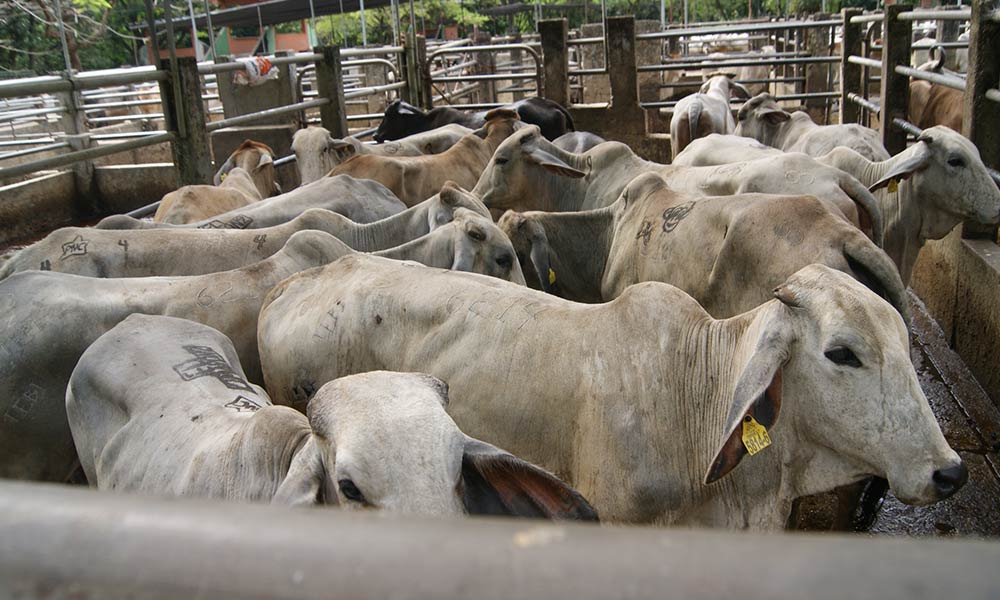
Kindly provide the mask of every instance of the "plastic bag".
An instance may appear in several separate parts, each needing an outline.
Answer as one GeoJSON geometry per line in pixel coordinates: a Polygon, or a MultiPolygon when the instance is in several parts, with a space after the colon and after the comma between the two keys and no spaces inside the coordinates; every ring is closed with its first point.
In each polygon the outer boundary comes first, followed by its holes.
{"type": "Polygon", "coordinates": [[[239,85],[250,86],[256,86],[270,80],[277,79],[279,75],[279,70],[267,58],[261,57],[249,57],[238,61],[243,63],[244,70],[236,71],[234,77],[234,82],[239,85]]]}

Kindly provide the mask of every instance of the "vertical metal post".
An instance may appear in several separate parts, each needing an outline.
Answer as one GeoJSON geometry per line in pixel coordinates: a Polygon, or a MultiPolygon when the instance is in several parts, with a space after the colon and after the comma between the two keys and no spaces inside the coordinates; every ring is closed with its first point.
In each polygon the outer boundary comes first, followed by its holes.
{"type": "Polygon", "coordinates": [[[660,0],[660,25],[661,31],[666,30],[666,0],[660,0]]]}
{"type": "Polygon", "coordinates": [[[543,81],[544,91],[539,94],[564,106],[569,106],[568,45],[568,24],[566,19],[550,19],[539,22],[539,30],[541,41],[544,74],[543,81]]]}
{"type": "Polygon", "coordinates": [[[863,10],[856,8],[846,8],[841,11],[843,24],[842,29],[841,75],[840,120],[841,124],[857,123],[860,109],[855,103],[848,100],[848,94],[853,93],[861,96],[862,89],[861,66],[848,62],[848,56],[861,54],[862,25],[850,23],[851,18],[861,14],[863,10]]]}
{"type": "Polygon", "coordinates": [[[367,46],[367,37],[365,15],[365,11],[364,0],[360,0],[360,17],[362,36],[362,45],[363,47],[367,46]]]}
{"type": "Polygon", "coordinates": [[[393,45],[399,43],[399,19],[398,4],[397,0],[390,0],[390,17],[392,24],[392,34],[393,38],[390,45],[393,45]]]}
{"type": "Polygon", "coordinates": [[[883,144],[890,155],[894,155],[906,149],[906,133],[892,126],[893,118],[906,118],[909,98],[909,78],[896,73],[894,69],[895,65],[909,65],[911,48],[912,22],[898,20],[898,14],[912,10],[912,6],[900,5],[885,6],[883,21],[883,42],[880,99],[880,124],[883,144]]]}
{"type": "Polygon", "coordinates": [[[172,145],[174,164],[178,171],[180,184],[185,185],[211,183],[213,175],[210,135],[206,128],[207,116],[202,99],[201,81],[197,66],[197,61],[192,57],[180,57],[172,60],[171,69],[180,88],[163,98],[164,111],[175,117],[180,113],[186,114],[187,127],[183,133],[178,133],[177,139],[172,145]],[[186,103],[177,102],[176,97],[187,99],[186,103]]]}
{"type": "Polygon", "coordinates": [[[58,26],[61,44],[64,58],[65,68],[68,74],[72,72],[72,66],[68,50],[68,46],[62,14],[62,5],[61,0],[56,0],[56,7],[58,26]]]}
{"type": "Polygon", "coordinates": [[[189,16],[190,16],[192,35],[192,44],[195,54],[196,60],[200,62],[204,59],[200,46],[198,38],[198,31],[193,6],[193,0],[188,0],[189,16]]]}
{"type": "MultiPolygon", "coordinates": [[[[991,2],[972,2],[969,37],[969,59],[964,100],[963,134],[978,147],[983,162],[994,169],[1000,167],[1000,104],[986,98],[985,93],[1000,81],[1000,24],[991,19],[991,2]]],[[[963,238],[989,238],[997,241],[997,228],[978,225],[967,221],[963,227],[963,238]]]]}
{"type": "Polygon", "coordinates": [[[206,15],[206,23],[208,30],[212,55],[213,61],[217,55],[215,43],[215,35],[211,18],[211,11],[208,0],[204,0],[206,15]]]}
{"type": "Polygon", "coordinates": [[[328,99],[329,103],[319,108],[322,126],[328,130],[333,137],[338,139],[347,137],[349,132],[346,117],[346,108],[343,89],[339,47],[322,46],[314,48],[314,52],[323,55],[322,60],[316,62],[316,81],[318,97],[328,99]]]}
{"type": "Polygon", "coordinates": [[[689,21],[689,11],[688,0],[684,0],[683,2],[684,18],[684,25],[687,26],[689,21]]]}
{"type": "Polygon", "coordinates": [[[314,33],[316,29],[316,18],[315,13],[314,4],[313,0],[309,0],[310,16],[310,27],[314,33]]]}

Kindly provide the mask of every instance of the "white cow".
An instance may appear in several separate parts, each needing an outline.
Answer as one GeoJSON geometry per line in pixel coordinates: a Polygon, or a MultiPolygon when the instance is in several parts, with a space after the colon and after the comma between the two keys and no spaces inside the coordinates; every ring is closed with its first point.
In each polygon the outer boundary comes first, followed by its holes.
{"type": "Polygon", "coordinates": [[[96,227],[107,229],[166,228],[174,227],[179,228],[252,229],[271,226],[286,222],[310,208],[323,208],[343,215],[357,223],[369,223],[400,213],[407,208],[392,192],[377,182],[345,176],[326,177],[283,194],[266,199],[247,207],[224,213],[203,221],[180,225],[147,222],[121,215],[106,217],[96,227]]]}
{"type": "MultiPolygon", "coordinates": [[[[256,340],[257,315],[266,293],[283,279],[300,271],[324,264],[354,252],[338,239],[317,230],[294,233],[282,250],[264,260],[239,269],[191,277],[155,277],[120,279],[103,279],[40,271],[20,272],[0,282],[0,399],[0,477],[25,479],[64,480],[69,474],[75,459],[62,402],[70,372],[88,345],[130,314],[139,313],[182,317],[209,325],[230,336],[252,381],[261,382],[256,340]]],[[[407,244],[379,254],[399,260],[420,261],[437,268],[467,269],[504,276],[523,285],[524,281],[509,239],[486,219],[476,214],[474,219],[454,223],[407,244]]]]}
{"type": "Polygon", "coordinates": [[[448,401],[447,385],[433,376],[411,373],[372,372],[343,378],[319,388],[307,406],[307,416],[286,407],[272,406],[266,392],[246,380],[231,342],[217,330],[187,320],[137,314],[129,317],[89,346],[72,374],[66,396],[66,409],[81,464],[92,487],[109,490],[296,505],[327,504],[349,509],[373,508],[428,515],[495,514],[566,519],[596,520],[596,513],[580,495],[548,473],[493,446],[464,435],[444,411],[448,401]]]}
{"type": "Polygon", "coordinates": [[[849,276],[816,264],[798,271],[776,290],[774,300],[728,320],[714,321],[692,298],[671,286],[653,282],[632,286],[613,302],[597,305],[578,304],[488,278],[408,267],[374,257],[352,256],[286,280],[271,293],[260,315],[259,344],[267,388],[276,404],[301,404],[295,389],[312,388],[347,374],[382,369],[426,372],[449,382],[452,399],[448,412],[465,432],[503,447],[555,473],[590,499],[604,521],[665,524],[693,524],[775,530],[785,526],[794,498],[829,490],[873,475],[886,476],[896,496],[909,504],[928,504],[950,496],[966,481],[967,472],[957,453],[948,446],[924,396],[910,359],[907,331],[901,316],[887,303],[849,276]]]}
{"type": "MultiPolygon", "coordinates": [[[[134,277],[180,275],[197,275],[234,269],[268,257],[278,251],[295,232],[306,230],[324,231],[336,237],[355,250],[369,252],[389,249],[417,239],[459,218],[462,225],[481,216],[490,219],[489,211],[471,194],[453,185],[447,185],[440,194],[404,212],[371,224],[357,224],[342,215],[323,209],[310,209],[286,223],[259,229],[135,229],[117,230],[76,227],[61,228],[18,252],[9,260],[0,265],[0,279],[24,270],[44,270],[96,277],[134,277]]],[[[490,221],[478,220],[485,234],[494,229],[490,221]]],[[[456,228],[454,235],[465,235],[456,228]]]]}
{"type": "Polygon", "coordinates": [[[322,127],[310,127],[297,131],[293,137],[291,148],[295,154],[301,184],[311,183],[326,175],[335,167],[355,155],[366,154],[397,156],[416,156],[442,153],[448,149],[473,130],[458,124],[449,124],[438,128],[405,137],[398,140],[379,144],[364,144],[354,137],[339,139],[333,138],[328,130],[322,127]]]}
{"type": "Polygon", "coordinates": [[[732,133],[736,127],[729,101],[735,95],[750,98],[749,91],[740,84],[734,82],[732,74],[715,74],[704,83],[699,92],[683,97],[674,107],[670,125],[671,156],[676,156],[694,140],[713,133],[726,134],[732,133]]]}

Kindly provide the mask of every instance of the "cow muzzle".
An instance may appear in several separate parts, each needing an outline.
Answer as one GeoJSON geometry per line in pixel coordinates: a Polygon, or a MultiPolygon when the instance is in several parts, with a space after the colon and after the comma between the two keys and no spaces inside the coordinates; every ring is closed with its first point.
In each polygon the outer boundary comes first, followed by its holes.
{"type": "Polygon", "coordinates": [[[958,465],[934,471],[932,478],[937,496],[937,500],[943,500],[951,496],[961,488],[968,481],[968,470],[962,461],[958,465]]]}
{"type": "Polygon", "coordinates": [[[966,465],[956,456],[954,462],[947,466],[935,469],[931,472],[923,471],[924,475],[919,475],[915,478],[909,478],[905,476],[894,481],[892,477],[889,478],[891,488],[898,499],[909,505],[928,505],[943,500],[952,496],[961,489],[968,479],[968,471],[966,465]]]}

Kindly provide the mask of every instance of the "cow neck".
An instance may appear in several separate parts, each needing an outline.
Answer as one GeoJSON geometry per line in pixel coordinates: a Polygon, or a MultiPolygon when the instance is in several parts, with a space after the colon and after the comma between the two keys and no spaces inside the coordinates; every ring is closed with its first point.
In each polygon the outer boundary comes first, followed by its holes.
{"type": "Polygon", "coordinates": [[[255,472],[249,477],[245,477],[244,485],[251,484],[251,488],[241,490],[240,500],[270,500],[287,476],[295,457],[302,451],[314,451],[314,445],[307,443],[312,435],[307,418],[300,413],[291,411],[284,407],[265,406],[250,418],[243,421],[230,438],[223,454],[232,457],[232,464],[251,468],[255,472]]]}
{"type": "MultiPolygon", "coordinates": [[[[609,253],[614,225],[614,212],[610,207],[591,211],[538,213],[532,214],[529,218],[543,227],[550,250],[550,266],[560,287],[571,300],[601,302],[601,285],[609,253]]],[[[541,278],[550,274],[539,274],[541,278]]]]}
{"type": "Polygon", "coordinates": [[[401,212],[386,218],[366,224],[355,224],[344,239],[352,249],[363,252],[372,252],[389,249],[429,233],[428,213],[430,209],[430,203],[438,197],[434,196],[430,199],[417,204],[401,212]]]}
{"type": "MultiPolygon", "coordinates": [[[[573,166],[589,173],[584,180],[587,184],[586,194],[581,206],[573,210],[587,210],[605,207],[615,202],[629,183],[640,174],[661,169],[667,166],[642,159],[624,144],[614,142],[599,145],[584,155],[576,155],[591,159],[589,168],[584,160],[583,168],[573,165],[573,166]]],[[[577,205],[582,202],[577,198],[577,205]]]]}
{"type": "Polygon", "coordinates": [[[804,135],[813,128],[818,127],[806,113],[797,112],[793,112],[790,119],[781,126],[774,128],[774,133],[771,137],[770,141],[761,141],[766,145],[780,149],[784,149],[787,144],[793,143],[804,135]]]}
{"type": "MultiPolygon", "coordinates": [[[[914,177],[899,182],[897,192],[889,192],[886,186],[873,192],[882,213],[883,223],[883,249],[898,268],[904,284],[908,284],[919,252],[927,237],[923,232],[923,217],[918,197],[913,188],[914,177]]],[[[830,155],[832,165],[852,175],[867,188],[880,180],[898,164],[906,161],[918,150],[916,145],[911,147],[885,161],[873,162],[854,151],[836,151],[830,155]]]]}
{"type": "Polygon", "coordinates": [[[454,222],[439,229],[432,233],[391,248],[372,253],[372,255],[397,260],[408,260],[418,262],[432,268],[450,269],[454,262],[454,253],[453,244],[441,242],[442,236],[446,235],[445,231],[450,227],[455,227],[454,222]]]}
{"type": "Polygon", "coordinates": [[[338,240],[331,244],[314,245],[308,241],[302,242],[290,239],[281,250],[270,257],[243,269],[270,274],[278,279],[274,283],[293,274],[313,267],[325,265],[354,252],[347,244],[338,240]]]}

